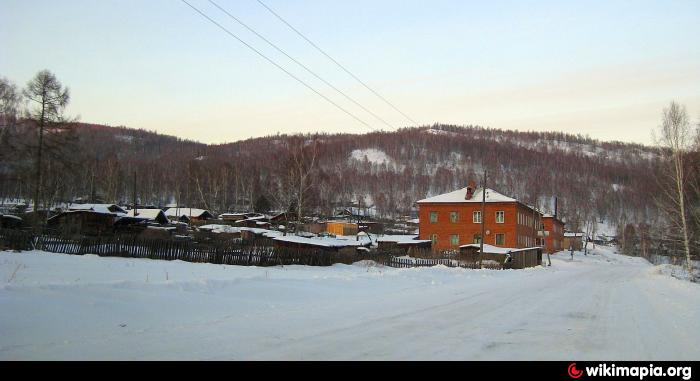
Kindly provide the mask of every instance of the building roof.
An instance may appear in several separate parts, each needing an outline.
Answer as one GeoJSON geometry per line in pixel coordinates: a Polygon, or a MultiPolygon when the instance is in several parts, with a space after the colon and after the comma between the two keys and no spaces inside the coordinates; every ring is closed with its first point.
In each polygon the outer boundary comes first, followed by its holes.
{"type": "Polygon", "coordinates": [[[275,237],[274,240],[281,242],[293,243],[311,246],[321,247],[328,248],[333,248],[352,247],[363,246],[366,244],[361,241],[347,240],[343,239],[327,238],[308,238],[296,236],[284,236],[280,237],[275,237]]]}
{"type": "MultiPolygon", "coordinates": [[[[536,249],[540,249],[540,247],[526,248],[519,248],[521,249],[513,248],[509,248],[493,246],[494,245],[483,244],[484,253],[495,254],[507,254],[516,252],[529,250],[536,249]]],[[[480,249],[480,244],[470,244],[466,245],[460,246],[460,248],[473,248],[480,249]]]]}
{"type": "Polygon", "coordinates": [[[178,208],[170,208],[165,211],[165,215],[168,217],[178,217],[185,216],[199,218],[206,214],[213,215],[212,213],[206,210],[194,208],[180,207],[178,208]]]}
{"type": "MultiPolygon", "coordinates": [[[[466,199],[467,191],[466,187],[452,192],[439,195],[418,201],[419,205],[421,203],[478,203],[482,202],[482,188],[476,189],[471,199],[466,199]]],[[[516,199],[506,196],[490,188],[486,188],[486,203],[517,202],[516,199]]]]}
{"type": "Polygon", "coordinates": [[[135,210],[134,209],[127,211],[127,216],[132,217],[144,218],[150,220],[156,220],[160,214],[163,214],[163,218],[165,218],[165,215],[161,209],[142,209],[140,208],[136,210],[138,215],[134,215],[135,210]]]}
{"type": "Polygon", "coordinates": [[[114,204],[73,204],[68,207],[68,211],[92,211],[97,213],[108,214],[125,215],[126,211],[122,208],[114,204]]]}

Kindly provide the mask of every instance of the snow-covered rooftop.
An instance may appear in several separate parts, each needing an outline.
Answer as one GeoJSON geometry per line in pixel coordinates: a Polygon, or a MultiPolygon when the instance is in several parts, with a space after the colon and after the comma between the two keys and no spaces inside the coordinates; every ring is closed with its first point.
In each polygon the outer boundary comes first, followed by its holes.
{"type": "Polygon", "coordinates": [[[73,204],[68,207],[68,211],[93,211],[97,213],[107,214],[126,215],[126,211],[122,208],[114,204],[73,204]]]}
{"type": "MultiPolygon", "coordinates": [[[[497,254],[506,254],[513,253],[521,251],[536,249],[540,249],[539,247],[527,248],[509,248],[493,246],[494,245],[483,244],[484,253],[497,254]]],[[[480,244],[470,244],[466,245],[460,246],[460,248],[473,248],[480,249],[480,244]]]]}
{"type": "MultiPolygon", "coordinates": [[[[439,195],[418,201],[418,203],[480,203],[482,200],[482,187],[475,190],[473,195],[470,199],[466,199],[468,187],[467,189],[466,187],[452,192],[439,195]]],[[[490,188],[486,188],[486,203],[507,202],[517,202],[516,199],[506,196],[490,188]]]]}
{"type": "Polygon", "coordinates": [[[211,213],[206,210],[195,208],[178,207],[180,208],[170,208],[165,211],[165,215],[168,217],[179,217],[183,216],[194,217],[200,217],[206,213],[211,213]]]}
{"type": "Polygon", "coordinates": [[[364,241],[349,240],[325,237],[321,238],[308,238],[296,236],[283,236],[274,238],[275,241],[294,243],[307,245],[314,246],[330,248],[335,248],[353,246],[362,246],[367,243],[362,242],[364,241]]]}
{"type": "Polygon", "coordinates": [[[160,209],[138,209],[136,210],[132,209],[127,212],[127,216],[130,217],[135,217],[144,218],[150,220],[155,220],[159,215],[160,214],[164,212],[160,209]],[[135,212],[137,213],[135,216],[135,212]]]}

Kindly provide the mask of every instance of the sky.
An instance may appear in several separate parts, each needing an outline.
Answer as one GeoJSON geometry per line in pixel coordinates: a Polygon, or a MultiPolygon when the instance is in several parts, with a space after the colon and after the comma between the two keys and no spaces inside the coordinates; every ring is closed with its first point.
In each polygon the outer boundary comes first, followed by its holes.
{"type": "MultiPolygon", "coordinates": [[[[694,121],[700,120],[700,0],[517,1],[415,0],[261,0],[419,125],[443,123],[532,131],[560,131],[594,138],[652,144],[652,130],[660,125],[663,108],[674,100],[685,105],[694,121]]],[[[222,7],[389,124],[385,124],[340,95],[205,0],[189,0],[191,4],[368,125],[358,122],[215,26],[180,0],[0,0],[0,75],[23,87],[39,70],[49,69],[71,90],[72,100],[67,112],[85,122],[140,128],[208,143],[222,143],[279,133],[316,132],[361,133],[416,125],[349,76],[283,24],[255,0],[214,0],[222,7]]]]}

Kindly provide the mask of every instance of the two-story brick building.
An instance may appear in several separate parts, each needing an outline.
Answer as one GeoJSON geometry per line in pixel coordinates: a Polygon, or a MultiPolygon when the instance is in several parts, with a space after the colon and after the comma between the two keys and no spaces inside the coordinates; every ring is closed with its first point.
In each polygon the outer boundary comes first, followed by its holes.
{"type": "Polygon", "coordinates": [[[552,253],[567,249],[564,245],[565,224],[554,215],[545,214],[542,219],[542,229],[544,232],[544,242],[545,252],[552,253]]]}
{"type": "Polygon", "coordinates": [[[513,198],[504,195],[492,189],[486,188],[486,198],[484,211],[482,216],[482,189],[477,189],[472,182],[468,187],[452,192],[421,200],[417,202],[419,211],[419,235],[421,240],[431,240],[433,249],[438,250],[458,249],[462,245],[480,242],[482,229],[481,224],[482,218],[485,225],[484,243],[500,247],[517,248],[525,248],[537,246],[537,227],[541,226],[542,214],[531,207],[513,198]]]}

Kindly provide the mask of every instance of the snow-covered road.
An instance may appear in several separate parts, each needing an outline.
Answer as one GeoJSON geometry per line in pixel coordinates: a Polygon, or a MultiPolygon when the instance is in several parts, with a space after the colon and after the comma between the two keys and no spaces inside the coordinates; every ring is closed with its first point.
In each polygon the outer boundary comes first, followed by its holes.
{"type": "Polygon", "coordinates": [[[355,359],[442,360],[556,359],[565,360],[623,359],[640,360],[695,360],[700,358],[700,285],[671,278],[640,258],[623,257],[601,247],[586,258],[578,252],[573,263],[565,253],[553,257],[553,267],[506,271],[451,269],[443,267],[412,269],[399,269],[359,266],[254,268],[110,258],[68,256],[48,253],[0,253],[0,360],[23,359],[175,359],[234,360],[261,359],[346,360],[355,359]]]}

